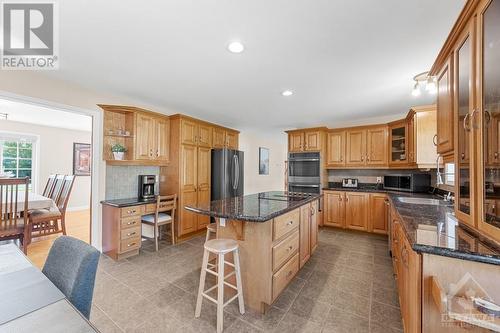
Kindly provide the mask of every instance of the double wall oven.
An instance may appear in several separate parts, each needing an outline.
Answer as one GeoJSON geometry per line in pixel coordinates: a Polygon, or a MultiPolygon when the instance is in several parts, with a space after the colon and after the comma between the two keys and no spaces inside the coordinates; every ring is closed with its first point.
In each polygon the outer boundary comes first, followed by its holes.
{"type": "Polygon", "coordinates": [[[321,179],[320,156],[320,152],[305,152],[303,153],[289,153],[288,164],[288,192],[314,193],[321,193],[321,179]]]}

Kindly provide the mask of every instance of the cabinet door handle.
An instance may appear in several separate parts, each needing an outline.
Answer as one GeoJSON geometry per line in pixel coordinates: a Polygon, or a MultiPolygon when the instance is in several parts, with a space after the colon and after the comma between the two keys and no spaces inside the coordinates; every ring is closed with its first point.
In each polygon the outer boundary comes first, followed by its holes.
{"type": "Polygon", "coordinates": [[[132,233],[128,233],[127,236],[131,236],[136,234],[136,232],[130,232],[132,233]]]}
{"type": "Polygon", "coordinates": [[[293,248],[293,246],[289,246],[287,249],[287,252],[291,251],[293,248]]]}
{"type": "Polygon", "coordinates": [[[343,158],[344,157],[340,156],[340,162],[343,162],[343,158]]]}
{"type": "Polygon", "coordinates": [[[288,221],[286,225],[290,226],[291,225],[293,224],[293,221],[289,221],[289,223],[288,221]]]}
{"type": "Polygon", "coordinates": [[[361,157],[361,161],[364,161],[364,157],[362,155],[361,157]]]}
{"type": "Polygon", "coordinates": [[[349,197],[347,195],[346,197],[346,202],[350,201],[349,200],[349,197]]]}
{"type": "Polygon", "coordinates": [[[432,141],[435,147],[436,145],[437,147],[437,139],[438,135],[436,133],[433,137],[432,141]]]}
{"type": "Polygon", "coordinates": [[[486,117],[485,121],[486,119],[486,124],[489,124],[491,119],[491,115],[489,111],[486,108],[484,111],[486,117]]]}
{"type": "MultiPolygon", "coordinates": [[[[476,124],[474,120],[475,120],[475,115],[477,111],[477,109],[474,109],[470,117],[471,119],[472,124],[472,128],[477,129],[480,127],[477,125],[476,124]]],[[[489,113],[488,114],[489,116],[489,113]]]]}
{"type": "Polygon", "coordinates": [[[339,197],[339,201],[342,201],[342,197],[339,197]]]}
{"type": "Polygon", "coordinates": [[[463,127],[465,131],[470,132],[471,129],[469,123],[468,124],[468,119],[470,115],[471,114],[467,113],[463,120],[463,127]]]}
{"type": "Polygon", "coordinates": [[[136,244],[136,242],[131,243],[127,244],[127,247],[135,246],[136,244]]]}

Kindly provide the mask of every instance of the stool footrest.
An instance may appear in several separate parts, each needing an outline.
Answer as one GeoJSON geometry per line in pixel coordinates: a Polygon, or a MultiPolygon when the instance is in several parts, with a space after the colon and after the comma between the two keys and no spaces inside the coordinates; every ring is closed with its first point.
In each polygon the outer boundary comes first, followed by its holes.
{"type": "Polygon", "coordinates": [[[232,272],[225,276],[224,275],[224,280],[225,280],[230,277],[236,274],[236,271],[232,271],[232,272]]]}
{"type": "Polygon", "coordinates": [[[235,266],[233,263],[229,262],[227,262],[225,261],[224,263],[229,266],[234,268],[235,266]]]}
{"type": "Polygon", "coordinates": [[[207,268],[206,267],[205,271],[213,275],[218,276],[218,273],[214,271],[207,268]]]}
{"type": "Polygon", "coordinates": [[[236,299],[239,295],[237,294],[233,296],[233,297],[223,304],[223,307],[225,307],[230,303],[236,299]]]}
{"type": "Polygon", "coordinates": [[[224,284],[229,287],[235,290],[237,290],[237,287],[233,285],[228,282],[224,281],[224,284]]]}
{"type": "Polygon", "coordinates": [[[206,298],[216,304],[218,303],[216,299],[212,298],[213,297],[206,295],[208,294],[203,293],[202,296],[206,298]]]}

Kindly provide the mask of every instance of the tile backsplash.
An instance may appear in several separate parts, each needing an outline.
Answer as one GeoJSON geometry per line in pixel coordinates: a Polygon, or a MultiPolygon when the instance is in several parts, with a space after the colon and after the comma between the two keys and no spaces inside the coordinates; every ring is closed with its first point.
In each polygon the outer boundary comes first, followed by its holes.
{"type": "MultiPolygon", "coordinates": [[[[138,175],[153,175],[157,176],[157,180],[159,179],[160,168],[156,166],[118,166],[106,165],[106,191],[105,196],[106,200],[133,198],[137,197],[138,193],[138,175]]],[[[159,193],[159,183],[157,182],[155,188],[155,193],[159,193]]]]}

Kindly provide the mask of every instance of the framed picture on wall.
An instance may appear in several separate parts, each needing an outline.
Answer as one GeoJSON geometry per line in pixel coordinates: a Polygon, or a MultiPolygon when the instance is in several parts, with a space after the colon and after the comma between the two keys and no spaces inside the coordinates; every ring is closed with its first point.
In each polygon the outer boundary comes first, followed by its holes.
{"type": "Polygon", "coordinates": [[[91,176],[91,145],[84,143],[73,143],[73,174],[76,176],[91,176]]]}
{"type": "Polygon", "coordinates": [[[259,175],[269,175],[269,149],[267,148],[259,147],[259,175]]]}

